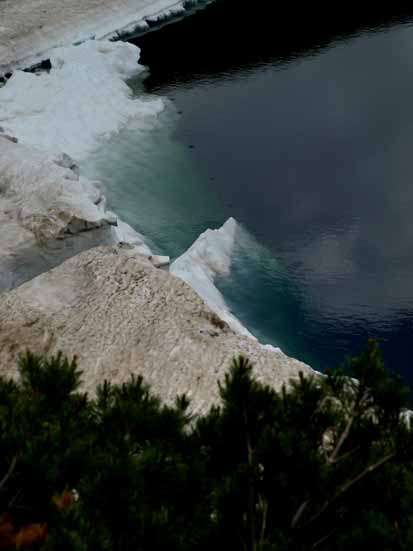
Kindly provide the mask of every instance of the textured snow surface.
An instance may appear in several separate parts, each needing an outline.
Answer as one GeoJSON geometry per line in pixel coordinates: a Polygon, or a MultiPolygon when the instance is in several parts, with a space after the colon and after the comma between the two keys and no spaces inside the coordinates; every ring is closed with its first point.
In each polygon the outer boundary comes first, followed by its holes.
{"type": "Polygon", "coordinates": [[[152,124],[163,109],[165,103],[159,98],[132,98],[130,89],[125,80],[145,70],[138,62],[140,50],[132,44],[106,41],[88,41],[81,45],[55,49],[51,57],[52,69],[49,74],[45,73],[37,74],[16,71],[4,87],[0,89],[0,124],[6,132],[15,136],[22,142],[46,151],[64,152],[78,160],[90,153],[101,139],[106,139],[133,118],[141,125],[152,124]]]}
{"type": "Polygon", "coordinates": [[[189,249],[172,263],[169,271],[187,283],[203,298],[207,305],[237,333],[256,339],[240,322],[230,311],[222,295],[214,283],[217,276],[230,276],[231,259],[240,229],[235,219],[230,217],[220,229],[216,230],[209,229],[202,233],[189,249]]]}
{"type": "Polygon", "coordinates": [[[214,315],[194,291],[183,282],[164,271],[156,269],[145,259],[125,247],[98,247],[82,253],[14,290],[0,296],[0,375],[14,376],[18,355],[28,349],[39,354],[55,354],[59,351],[70,357],[76,354],[82,367],[82,389],[93,395],[97,385],[106,380],[122,384],[132,373],[143,375],[145,380],[162,400],[172,404],[178,395],[186,393],[191,400],[191,413],[206,412],[219,398],[217,380],[223,379],[233,358],[242,353],[254,363],[254,376],[260,381],[278,388],[300,372],[312,373],[307,366],[280,353],[269,352],[252,339],[235,334],[226,324],[217,324],[214,315]]]}
{"type": "Polygon", "coordinates": [[[10,140],[0,132],[0,293],[15,287],[85,249],[101,244],[126,243],[137,252],[151,259],[153,265],[164,265],[170,259],[161,259],[154,257],[141,236],[128,225],[117,219],[116,215],[106,209],[106,201],[99,182],[89,180],[83,177],[75,162],[66,154],[52,155],[10,140]]]}

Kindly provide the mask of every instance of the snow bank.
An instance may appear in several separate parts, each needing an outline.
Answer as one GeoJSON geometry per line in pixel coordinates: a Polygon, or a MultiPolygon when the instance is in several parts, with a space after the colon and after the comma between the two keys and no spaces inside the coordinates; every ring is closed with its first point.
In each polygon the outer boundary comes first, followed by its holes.
{"type": "Polygon", "coordinates": [[[69,156],[61,154],[54,156],[12,141],[0,132],[0,292],[14,287],[57,264],[62,260],[84,249],[102,243],[110,243],[116,241],[111,228],[116,222],[116,217],[106,211],[104,198],[97,183],[82,178],[76,164],[69,156]]]}
{"type": "Polygon", "coordinates": [[[142,236],[106,209],[106,199],[102,192],[100,183],[84,178],[74,160],[64,153],[55,155],[15,142],[0,131],[0,293],[13,288],[60,263],[83,250],[103,244],[125,243],[136,252],[149,258],[153,265],[161,267],[168,263],[169,259],[153,256],[142,236]]]}
{"type": "Polygon", "coordinates": [[[161,267],[169,262],[169,258],[154,256],[142,237],[131,227],[119,220],[115,214],[107,210],[101,184],[81,177],[77,162],[96,148],[99,143],[132,121],[135,127],[146,128],[156,123],[158,114],[164,109],[164,102],[158,98],[134,98],[125,80],[145,70],[138,62],[140,53],[138,48],[130,44],[105,40],[87,42],[81,45],[55,49],[51,57],[52,71],[35,74],[16,71],[0,92],[0,224],[3,236],[0,246],[0,290],[9,289],[87,248],[102,244],[126,243],[151,260],[154,265],[161,267]],[[13,136],[12,141],[3,137],[7,135],[13,136]]]}
{"type": "Polygon", "coordinates": [[[8,219],[15,218],[24,227],[34,233],[39,241],[45,241],[50,238],[58,238],[104,225],[111,225],[116,222],[112,214],[105,210],[105,201],[97,183],[82,178],[74,161],[67,155],[50,155],[21,144],[11,142],[0,135],[0,191],[2,198],[0,204],[0,216],[8,219]]]}
{"type": "Polygon", "coordinates": [[[216,230],[209,229],[202,233],[189,249],[171,264],[170,272],[190,285],[203,299],[209,307],[237,333],[256,339],[230,311],[222,295],[214,283],[216,276],[230,276],[231,259],[240,229],[235,219],[230,217],[220,229],[216,230]]]}
{"type": "Polygon", "coordinates": [[[64,152],[79,160],[95,149],[99,141],[109,137],[111,133],[119,131],[132,117],[142,125],[152,124],[165,105],[160,98],[132,98],[130,89],[124,81],[142,71],[144,67],[138,64],[140,52],[139,48],[129,43],[103,41],[89,41],[81,45],[55,49],[51,55],[52,69],[49,73],[34,74],[16,71],[4,87],[0,89],[0,124],[6,132],[15,136],[23,143],[34,146],[45,151],[64,152]]]}

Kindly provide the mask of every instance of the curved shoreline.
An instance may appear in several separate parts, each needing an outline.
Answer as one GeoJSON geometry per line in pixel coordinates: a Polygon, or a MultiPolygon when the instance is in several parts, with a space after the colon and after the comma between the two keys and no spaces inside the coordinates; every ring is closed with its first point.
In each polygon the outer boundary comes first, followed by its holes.
{"type": "MultiPolygon", "coordinates": [[[[99,231],[97,244],[120,245],[125,242],[129,243],[127,256],[145,257],[153,269],[164,266],[169,259],[153,256],[140,235],[106,208],[106,201],[98,183],[87,180],[81,176],[75,162],[66,152],[77,158],[94,148],[99,141],[118,131],[129,119],[149,121],[162,109],[161,100],[132,98],[125,80],[143,69],[137,62],[140,49],[130,44],[101,39],[84,42],[80,45],[50,49],[51,71],[38,76],[16,70],[0,92],[0,191],[0,228],[7,242],[0,244],[0,274],[5,280],[8,263],[12,268],[20,261],[23,272],[33,259],[40,257],[43,262],[37,271],[31,265],[26,278],[17,278],[2,291],[17,287],[14,292],[0,294],[0,302],[9,303],[9,296],[23,296],[37,305],[39,298],[30,296],[39,291],[44,294],[41,311],[50,308],[46,300],[57,292],[62,305],[66,305],[68,276],[65,271],[88,257],[86,252],[78,253],[91,246],[83,236],[99,231]],[[68,244],[68,254],[59,256],[59,248],[62,243],[68,244]],[[55,271],[62,276],[62,284],[52,275],[55,271]],[[45,253],[50,250],[58,252],[49,259],[45,253]],[[53,281],[52,292],[47,286],[53,281]]],[[[210,319],[212,310],[221,320],[212,322],[225,334],[237,335],[246,350],[253,350],[257,357],[273,358],[274,365],[291,366],[291,371],[284,369],[283,381],[298,374],[297,366],[309,373],[313,372],[308,366],[288,357],[278,350],[258,343],[219,300],[209,300],[215,272],[229,270],[230,254],[235,237],[234,220],[220,230],[204,232],[191,248],[183,261],[174,264],[177,275],[192,286],[205,302],[202,315],[210,319]],[[191,283],[191,278],[176,267],[184,266],[183,272],[193,260],[199,274],[199,259],[208,281],[206,290],[191,283]],[[217,270],[210,264],[222,253],[217,270]],[[201,246],[201,257],[190,255],[201,246]],[[205,237],[212,243],[204,248],[205,237]]],[[[18,330],[13,327],[11,344],[6,334],[4,348],[11,347],[11,357],[23,346],[34,346],[33,335],[29,332],[26,340],[18,338],[18,330]]],[[[53,351],[46,335],[51,331],[46,322],[42,328],[45,353],[53,351]]],[[[75,344],[73,335],[55,335],[55,342],[75,344]]],[[[207,333],[211,354],[214,349],[215,330],[209,328],[207,333]]],[[[100,263],[100,256],[112,255],[110,247],[106,252],[90,253],[89,257],[100,263]]],[[[225,357],[235,354],[229,338],[225,357]]],[[[95,288],[90,300],[102,301],[95,288]]],[[[78,352],[66,345],[63,350],[68,354],[78,352]]],[[[165,343],[159,342],[157,353],[161,354],[165,343]]],[[[184,345],[178,359],[185,362],[184,345]]],[[[175,346],[170,352],[177,360],[175,346]]],[[[94,331],[83,339],[93,339],[94,331]]],[[[15,321],[21,323],[21,313],[15,321]]],[[[3,356],[10,361],[10,353],[3,356]]],[[[76,291],[71,287],[70,296],[76,291]]],[[[185,312],[188,308],[182,303],[185,312]]]]}
{"type": "MultiPolygon", "coordinates": [[[[169,258],[154,256],[140,235],[106,208],[106,199],[100,191],[102,185],[82,177],[76,163],[85,157],[112,134],[117,132],[132,120],[139,125],[155,124],[164,108],[163,100],[149,96],[131,97],[131,90],[124,81],[143,72],[144,68],[137,63],[140,53],[139,48],[131,44],[104,40],[86,42],[81,45],[55,49],[51,58],[51,71],[40,75],[16,71],[0,93],[0,121],[5,132],[17,138],[21,144],[0,143],[0,166],[9,182],[5,189],[14,198],[2,209],[0,203],[0,219],[4,233],[12,226],[5,221],[12,218],[16,234],[18,226],[25,231],[30,230],[35,238],[19,237],[20,245],[12,279],[14,284],[10,285],[6,272],[0,280],[0,290],[7,290],[57,265],[62,261],[93,245],[104,244],[128,243],[158,266],[169,264],[169,258]],[[34,256],[36,249],[45,258],[45,251],[52,248],[57,252],[52,256],[48,255],[45,262],[27,267],[24,256],[34,256]],[[23,165],[19,173],[14,171],[15,165],[23,165]],[[85,228],[89,231],[89,240],[84,239],[85,228]],[[61,174],[62,159],[66,173],[61,174]],[[63,247],[69,240],[71,247],[63,247]]],[[[216,275],[230,274],[231,256],[239,233],[237,222],[231,218],[220,230],[206,230],[183,256],[175,261],[171,271],[195,289],[213,311],[237,333],[256,339],[231,312],[214,284],[216,275]]],[[[9,244],[6,259],[13,255],[13,245],[9,244]]],[[[4,254],[0,251],[0,264],[4,262],[4,254]]],[[[6,266],[14,264],[6,261],[6,266]]]]}

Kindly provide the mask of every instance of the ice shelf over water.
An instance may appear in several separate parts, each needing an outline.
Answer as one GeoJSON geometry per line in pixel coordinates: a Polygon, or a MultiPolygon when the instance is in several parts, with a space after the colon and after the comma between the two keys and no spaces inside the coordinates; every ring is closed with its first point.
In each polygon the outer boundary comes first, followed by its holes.
{"type": "Polygon", "coordinates": [[[89,41],[77,46],[54,49],[51,57],[52,69],[49,74],[45,73],[37,74],[16,71],[4,87],[0,89],[0,124],[6,132],[15,136],[24,143],[46,151],[64,152],[78,160],[84,157],[94,149],[99,141],[118,131],[132,118],[143,125],[152,123],[165,106],[161,98],[132,98],[130,89],[125,81],[129,78],[143,71],[144,67],[138,64],[140,53],[139,48],[130,43],[103,41],[89,41]]]}
{"type": "Polygon", "coordinates": [[[229,277],[232,257],[237,240],[241,234],[241,229],[235,219],[230,217],[222,227],[216,230],[209,229],[202,233],[189,249],[171,264],[170,272],[186,282],[201,296],[211,309],[237,333],[256,339],[230,311],[222,295],[213,282],[218,277],[229,277]]]}

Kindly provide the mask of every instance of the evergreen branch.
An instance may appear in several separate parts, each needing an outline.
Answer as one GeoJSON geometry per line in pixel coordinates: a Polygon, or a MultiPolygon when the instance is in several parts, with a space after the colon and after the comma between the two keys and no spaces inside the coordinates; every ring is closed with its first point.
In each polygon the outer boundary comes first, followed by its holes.
{"type": "Polygon", "coordinates": [[[0,482],[0,491],[1,491],[13,473],[17,463],[17,456],[18,455],[14,456],[11,462],[11,464],[7,472],[3,478],[0,482]]]}
{"type": "Polygon", "coordinates": [[[319,518],[335,501],[345,493],[353,486],[361,480],[366,476],[372,472],[376,470],[389,461],[395,457],[395,453],[387,455],[379,461],[367,467],[358,475],[354,478],[343,485],[341,487],[336,493],[334,497],[330,500],[327,500],[323,505],[320,510],[303,525],[302,528],[309,525],[319,518]]]}
{"type": "Polygon", "coordinates": [[[336,497],[338,497],[349,490],[352,486],[358,482],[368,474],[376,470],[383,465],[395,457],[395,453],[391,453],[386,456],[379,461],[374,464],[369,466],[356,477],[341,487],[336,497]]]}
{"type": "Polygon", "coordinates": [[[340,437],[333,451],[329,457],[327,457],[327,463],[332,464],[336,462],[336,459],[339,452],[350,433],[352,426],[357,415],[353,410],[353,411],[347,423],[345,428],[340,437]]]}
{"type": "Polygon", "coordinates": [[[262,512],[262,521],[261,530],[260,541],[260,545],[263,545],[265,540],[265,535],[267,523],[268,509],[268,502],[260,496],[259,497],[259,502],[262,512]]]}
{"type": "Polygon", "coordinates": [[[313,544],[311,548],[314,549],[315,549],[321,545],[331,537],[337,530],[337,528],[335,528],[332,530],[313,544]]]}
{"type": "Polygon", "coordinates": [[[307,500],[303,502],[297,510],[291,522],[290,527],[290,528],[294,529],[297,524],[305,510],[309,503],[309,500],[307,500]]]}
{"type": "Polygon", "coordinates": [[[355,419],[361,415],[362,411],[360,407],[363,403],[367,397],[367,392],[363,390],[363,392],[361,395],[362,389],[360,389],[357,397],[350,412],[348,421],[345,428],[340,437],[332,453],[328,459],[327,457],[327,462],[331,464],[335,463],[338,455],[341,449],[348,437],[355,419]]]}
{"type": "Polygon", "coordinates": [[[352,450],[348,452],[345,453],[339,457],[334,460],[334,464],[336,464],[346,459],[356,453],[360,448],[360,446],[357,446],[352,450]]]}

